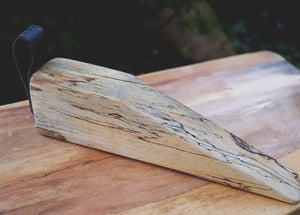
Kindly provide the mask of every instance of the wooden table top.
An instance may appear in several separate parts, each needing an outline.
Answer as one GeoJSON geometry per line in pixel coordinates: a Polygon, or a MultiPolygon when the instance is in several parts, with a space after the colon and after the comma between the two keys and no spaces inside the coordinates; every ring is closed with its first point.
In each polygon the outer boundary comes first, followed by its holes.
{"type": "MultiPolygon", "coordinates": [[[[209,214],[286,214],[300,208],[300,204],[293,205],[258,195],[211,182],[193,176],[112,154],[42,136],[36,130],[33,116],[30,112],[27,101],[1,106],[0,107],[0,214],[209,214]]],[[[143,80],[168,95],[210,119],[262,151],[276,158],[291,169],[300,174],[300,94],[300,72],[276,53],[268,52],[256,52],[162,71],[139,76],[143,80]]]]}

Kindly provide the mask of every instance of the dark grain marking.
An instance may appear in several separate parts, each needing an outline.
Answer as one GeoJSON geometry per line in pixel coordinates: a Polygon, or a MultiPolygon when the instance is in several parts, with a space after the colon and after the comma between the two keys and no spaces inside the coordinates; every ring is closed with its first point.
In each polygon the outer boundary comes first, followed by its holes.
{"type": "Polygon", "coordinates": [[[91,82],[91,81],[95,80],[95,78],[85,77],[84,78],[87,82],[91,82]]]}
{"type": "Polygon", "coordinates": [[[42,91],[42,89],[32,86],[31,85],[30,90],[37,91],[42,91]]]}
{"type": "Polygon", "coordinates": [[[63,140],[61,141],[66,141],[66,138],[61,134],[57,132],[52,131],[44,129],[44,128],[37,127],[38,130],[40,134],[50,137],[52,137],[56,139],[63,140]]]}
{"type": "Polygon", "coordinates": [[[66,88],[57,88],[58,91],[63,92],[63,93],[68,92],[76,94],[78,94],[78,92],[72,89],[66,88]]]}
{"type": "Polygon", "coordinates": [[[39,84],[41,85],[46,84],[50,84],[57,85],[57,81],[55,81],[43,78],[38,77],[34,77],[32,80],[33,83],[39,84]]]}
{"type": "MultiPolygon", "coordinates": [[[[179,132],[181,133],[184,131],[185,134],[192,137],[191,139],[180,136],[179,137],[187,141],[192,141],[196,143],[204,149],[202,150],[210,151],[214,151],[214,153],[220,153],[226,161],[215,159],[221,162],[246,166],[249,168],[253,169],[258,169],[263,172],[257,172],[262,176],[271,178],[281,183],[284,183],[290,186],[295,187],[287,181],[281,181],[279,173],[271,169],[262,163],[250,157],[246,157],[254,162],[254,163],[249,162],[246,161],[239,158],[240,154],[236,154],[216,147],[213,143],[205,139],[200,139],[190,132],[185,129],[182,123],[179,122],[167,115],[162,117],[158,115],[156,115],[165,121],[161,124],[171,129],[177,133],[179,132]],[[264,168],[256,164],[255,163],[259,163],[260,165],[264,166],[264,168]],[[227,157],[231,158],[230,161],[227,157]],[[174,124],[170,124],[171,121],[174,124]],[[265,173],[268,175],[262,174],[265,173]]],[[[294,174],[297,179],[297,174],[287,168],[278,162],[273,158],[260,152],[256,149],[254,147],[250,146],[239,138],[232,134],[234,138],[234,142],[240,147],[252,153],[260,155],[269,160],[274,160],[279,166],[283,168],[289,172],[294,174]]],[[[204,122],[210,122],[209,120],[204,122]]],[[[203,120],[199,120],[203,122],[203,120]]]]}
{"type": "Polygon", "coordinates": [[[121,119],[124,117],[119,114],[115,113],[108,113],[110,114],[107,114],[113,118],[117,119],[121,119]]]}
{"type": "MultiPolygon", "coordinates": [[[[155,137],[139,136],[138,139],[146,142],[172,148],[180,151],[188,153],[206,157],[210,159],[213,159],[219,162],[230,164],[241,165],[246,166],[264,177],[268,177],[278,181],[292,186],[291,184],[286,181],[282,181],[279,176],[280,174],[268,168],[258,161],[249,157],[247,157],[241,154],[236,154],[223,149],[216,148],[216,146],[206,139],[203,140],[198,138],[198,137],[186,129],[183,124],[175,120],[167,114],[158,112],[154,115],[164,121],[160,124],[171,129],[176,132],[183,133],[192,138],[187,138],[181,135],[178,137],[187,141],[192,141],[196,143],[201,146],[203,150],[210,151],[214,151],[214,153],[220,153],[224,159],[219,159],[203,154],[196,153],[187,151],[174,147],[154,142],[157,138],[157,132],[153,131],[152,133],[155,137]],[[241,159],[239,156],[249,159],[254,162],[241,159]],[[258,166],[263,165],[264,167],[258,166]]],[[[134,130],[115,125],[115,124],[106,122],[98,121],[86,117],[69,115],[70,114],[57,110],[57,111],[70,116],[92,123],[102,126],[121,130],[132,133],[141,133],[134,130]]],[[[233,136],[234,143],[249,152],[259,154],[263,156],[269,160],[273,159],[266,155],[265,155],[235,136],[233,136]]],[[[107,115],[109,116],[123,121],[124,117],[119,114],[115,113],[111,113],[107,115]]],[[[245,186],[240,182],[236,182],[237,186],[243,189],[247,190],[251,190],[251,186],[245,186]]],[[[76,107],[83,110],[91,111],[96,112],[88,108],[80,107],[76,107]]],[[[152,109],[151,105],[145,107],[144,105],[145,110],[152,109]]],[[[225,183],[226,179],[221,178],[217,181],[221,180],[225,183]]],[[[229,186],[229,182],[227,179],[227,183],[229,186]]],[[[198,120],[203,122],[200,118],[198,120]]],[[[274,159],[276,163],[278,162],[274,159]]],[[[230,183],[235,183],[231,181],[230,183]]]]}
{"type": "Polygon", "coordinates": [[[125,128],[120,126],[118,126],[112,123],[101,121],[94,119],[89,118],[87,117],[72,115],[57,109],[53,108],[50,108],[53,110],[57,112],[76,119],[85,121],[89,123],[90,123],[104,127],[109,128],[121,130],[130,133],[140,133],[140,132],[129,128],[125,128]]]}
{"type": "Polygon", "coordinates": [[[259,155],[267,159],[268,160],[272,160],[278,165],[282,168],[289,172],[293,174],[296,179],[298,176],[299,175],[295,172],[286,167],[277,161],[277,160],[270,156],[263,153],[256,149],[252,146],[251,146],[244,141],[238,137],[231,133],[230,134],[235,144],[245,150],[251,153],[259,155]]]}

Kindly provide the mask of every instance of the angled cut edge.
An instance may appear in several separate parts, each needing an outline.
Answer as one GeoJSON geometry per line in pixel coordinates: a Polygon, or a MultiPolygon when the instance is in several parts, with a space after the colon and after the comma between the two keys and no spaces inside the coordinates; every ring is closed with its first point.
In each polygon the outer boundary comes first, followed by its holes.
{"type": "Polygon", "coordinates": [[[297,174],[285,167],[269,156],[248,145],[244,141],[197,113],[171,98],[153,88],[134,76],[129,74],[98,66],[61,58],[55,58],[47,63],[32,76],[30,85],[31,97],[36,124],[41,134],[121,155],[187,173],[227,185],[263,195],[294,204],[300,202],[300,183],[296,180],[297,174]]]}

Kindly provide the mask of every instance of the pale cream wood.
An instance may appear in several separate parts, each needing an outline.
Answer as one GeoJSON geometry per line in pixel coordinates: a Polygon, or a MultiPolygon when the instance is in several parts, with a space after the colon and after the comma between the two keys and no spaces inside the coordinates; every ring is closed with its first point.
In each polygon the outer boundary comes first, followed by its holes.
{"type": "Polygon", "coordinates": [[[239,138],[187,107],[150,86],[133,75],[94,65],[61,58],[57,58],[48,62],[33,75],[30,85],[32,103],[34,112],[36,125],[41,134],[121,155],[187,173],[224,184],[291,203],[298,203],[300,199],[300,188],[299,183],[296,179],[297,174],[287,168],[269,156],[249,145],[239,138]]]}

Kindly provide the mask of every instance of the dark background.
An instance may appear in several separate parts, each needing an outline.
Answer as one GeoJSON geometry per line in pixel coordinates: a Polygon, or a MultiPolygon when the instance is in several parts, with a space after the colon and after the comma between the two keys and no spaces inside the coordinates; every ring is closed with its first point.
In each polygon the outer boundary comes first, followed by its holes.
{"type": "Polygon", "coordinates": [[[63,57],[87,62],[131,73],[136,75],[236,54],[261,50],[269,50],[279,53],[296,66],[300,67],[300,50],[298,21],[300,17],[296,1],[273,1],[207,0],[133,0],[127,1],[121,0],[99,1],[17,1],[11,0],[2,5],[0,11],[0,68],[1,74],[0,81],[0,105],[26,99],[22,84],[17,75],[13,61],[11,47],[14,39],[31,24],[36,24],[41,26],[46,30],[48,38],[48,54],[53,57],[63,57]]]}

